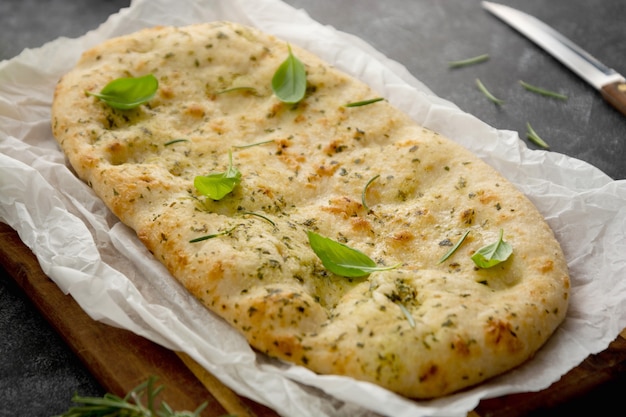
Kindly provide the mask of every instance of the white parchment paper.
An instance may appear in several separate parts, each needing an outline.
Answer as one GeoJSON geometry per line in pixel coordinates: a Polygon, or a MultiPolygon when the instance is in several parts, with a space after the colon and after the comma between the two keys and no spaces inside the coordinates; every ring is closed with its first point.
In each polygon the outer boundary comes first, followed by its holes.
{"type": "Polygon", "coordinates": [[[359,39],[320,24],[278,0],[177,0],[174,7],[169,0],[138,0],[108,19],[101,27],[77,39],[60,39],[0,63],[0,220],[12,226],[36,255],[45,273],[65,292],[71,294],[88,314],[96,320],[130,330],[171,349],[184,351],[240,394],[269,406],[284,416],[465,416],[481,399],[516,392],[542,390],[591,354],[604,350],[626,325],[626,181],[615,181],[584,162],[554,153],[529,150],[514,132],[496,130],[431,93],[400,64],[389,60],[359,39]],[[367,82],[416,121],[464,145],[501,172],[528,195],[546,217],[562,245],[569,264],[572,281],[571,307],[564,323],[537,356],[523,366],[468,391],[437,400],[417,402],[402,398],[378,387],[342,377],[316,375],[303,368],[287,365],[256,354],[240,335],[190,297],[150,255],[127,227],[118,222],[86,185],[73,176],[51,134],[49,117],[53,90],[59,77],[70,70],[84,50],[108,38],[155,25],[181,25],[212,20],[230,20],[254,26],[308,49],[347,72],[367,82]]]}

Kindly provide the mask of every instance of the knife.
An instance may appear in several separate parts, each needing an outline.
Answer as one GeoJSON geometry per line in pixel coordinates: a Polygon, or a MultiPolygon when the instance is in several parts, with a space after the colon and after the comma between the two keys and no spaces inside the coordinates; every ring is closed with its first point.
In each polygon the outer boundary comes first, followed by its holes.
{"type": "Polygon", "coordinates": [[[546,24],[532,16],[510,7],[504,5],[483,1],[482,6],[487,10],[527,37],[581,77],[601,93],[602,97],[622,114],[626,115],[626,79],[619,73],[603,64],[581,48],[546,24]]]}

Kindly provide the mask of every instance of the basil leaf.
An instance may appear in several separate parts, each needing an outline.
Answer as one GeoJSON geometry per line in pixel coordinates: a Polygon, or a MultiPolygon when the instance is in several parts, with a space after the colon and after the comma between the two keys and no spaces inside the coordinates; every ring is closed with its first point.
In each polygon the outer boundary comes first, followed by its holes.
{"type": "Polygon", "coordinates": [[[98,93],[87,92],[87,94],[94,96],[105,102],[111,107],[124,110],[132,109],[151,100],[154,96],[158,88],[158,80],[154,75],[150,74],[142,77],[117,78],[109,83],[98,93]]]}
{"type": "Polygon", "coordinates": [[[503,240],[503,230],[501,229],[498,241],[492,244],[480,248],[471,258],[479,268],[490,268],[498,264],[507,260],[514,250],[511,245],[503,240]]]}
{"type": "Polygon", "coordinates": [[[205,176],[196,176],[194,179],[194,186],[200,193],[216,201],[220,200],[233,191],[233,189],[241,182],[241,173],[237,168],[232,165],[232,153],[229,152],[230,163],[228,168],[225,172],[212,174],[205,176]]]}
{"type": "Polygon", "coordinates": [[[308,236],[309,242],[313,250],[320,259],[327,270],[337,275],[347,277],[363,277],[368,275],[373,272],[395,269],[398,266],[386,267],[380,267],[371,259],[367,255],[360,251],[349,247],[341,243],[309,231],[308,236]]]}
{"type": "Polygon", "coordinates": [[[282,101],[286,103],[296,103],[302,100],[306,92],[306,71],[303,63],[293,54],[290,46],[288,46],[289,54],[276,71],[271,82],[272,89],[275,95],[282,101]]]}

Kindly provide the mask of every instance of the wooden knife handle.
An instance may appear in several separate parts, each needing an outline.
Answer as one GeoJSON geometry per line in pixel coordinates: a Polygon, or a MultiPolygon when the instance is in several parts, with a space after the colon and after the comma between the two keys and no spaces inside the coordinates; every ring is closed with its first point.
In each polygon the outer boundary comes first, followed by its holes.
{"type": "Polygon", "coordinates": [[[604,86],[600,89],[603,98],[619,111],[626,116],[626,82],[622,81],[618,81],[611,83],[604,86]]]}

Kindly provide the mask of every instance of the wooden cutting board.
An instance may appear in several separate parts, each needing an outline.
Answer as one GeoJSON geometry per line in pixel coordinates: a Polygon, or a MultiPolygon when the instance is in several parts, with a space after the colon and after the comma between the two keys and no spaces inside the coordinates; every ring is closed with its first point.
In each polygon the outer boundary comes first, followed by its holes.
{"type": "MultiPolygon", "coordinates": [[[[177,410],[193,410],[206,401],[208,405],[201,416],[207,417],[217,417],[229,414],[245,417],[278,417],[274,411],[236,394],[203,369],[185,354],[173,352],[128,331],[112,327],[92,320],[70,296],[66,295],[42,271],[35,256],[21,241],[15,230],[0,222],[0,263],[29,297],[40,312],[71,348],[94,376],[108,392],[121,396],[152,376],[158,377],[158,383],[167,387],[159,398],[177,410]]],[[[539,415],[544,411],[552,413],[556,410],[575,410],[582,401],[606,405],[607,398],[613,398],[614,390],[625,389],[626,379],[626,330],[604,352],[591,356],[549,388],[540,392],[510,395],[482,401],[476,409],[470,413],[469,417],[509,417],[539,415]]]]}

